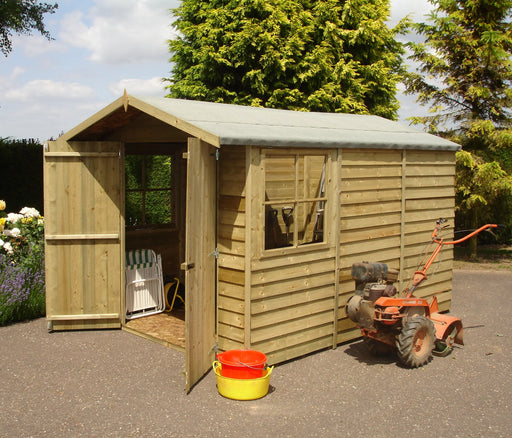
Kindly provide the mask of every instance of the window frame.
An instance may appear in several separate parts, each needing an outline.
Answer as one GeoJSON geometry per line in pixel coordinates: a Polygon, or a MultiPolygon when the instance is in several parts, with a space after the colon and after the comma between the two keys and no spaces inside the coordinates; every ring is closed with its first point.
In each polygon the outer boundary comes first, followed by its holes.
{"type": "Polygon", "coordinates": [[[286,254],[301,253],[330,247],[329,239],[331,226],[326,219],[332,202],[329,195],[330,189],[329,185],[332,160],[332,150],[322,149],[304,149],[296,148],[292,149],[274,148],[260,148],[260,160],[262,172],[262,202],[259,204],[262,211],[262,228],[263,232],[261,238],[262,257],[269,257],[281,254],[286,254]],[[267,229],[266,216],[268,206],[288,206],[293,203],[295,215],[298,205],[306,205],[313,202],[324,202],[322,241],[316,242],[298,243],[299,227],[293,226],[293,244],[290,246],[282,246],[274,248],[266,248],[267,229]],[[285,158],[294,157],[294,199],[266,200],[267,184],[267,158],[280,157],[285,158]],[[324,162],[325,170],[324,179],[323,196],[306,197],[298,198],[298,188],[300,185],[300,172],[299,165],[300,157],[306,157],[307,156],[324,157],[324,162]]]}
{"type": "Polygon", "coordinates": [[[174,231],[178,226],[178,203],[176,190],[178,177],[179,179],[177,161],[179,158],[179,152],[171,149],[167,146],[162,146],[152,145],[152,147],[141,148],[127,145],[124,158],[125,185],[124,189],[125,195],[125,227],[127,231],[134,230],[169,229],[174,231]],[[146,194],[152,192],[170,192],[171,198],[171,206],[172,218],[171,222],[163,224],[146,224],[146,194]],[[145,157],[150,156],[167,156],[171,158],[171,180],[169,186],[160,188],[147,188],[143,186],[146,184],[146,162],[145,157]],[[144,157],[142,171],[143,188],[139,189],[129,189],[126,185],[126,161],[128,156],[140,156],[144,157]],[[143,223],[134,225],[129,225],[126,216],[126,198],[129,193],[142,193],[142,207],[143,223]]]}

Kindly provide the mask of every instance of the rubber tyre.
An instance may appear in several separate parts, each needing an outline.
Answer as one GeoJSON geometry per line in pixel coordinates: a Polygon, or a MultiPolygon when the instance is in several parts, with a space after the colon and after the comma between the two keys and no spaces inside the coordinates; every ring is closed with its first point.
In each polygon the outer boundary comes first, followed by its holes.
{"type": "Polygon", "coordinates": [[[435,342],[435,328],[433,322],[424,316],[415,316],[407,320],[398,337],[397,342],[397,352],[399,361],[406,367],[414,368],[423,366],[431,360],[435,342]]]}

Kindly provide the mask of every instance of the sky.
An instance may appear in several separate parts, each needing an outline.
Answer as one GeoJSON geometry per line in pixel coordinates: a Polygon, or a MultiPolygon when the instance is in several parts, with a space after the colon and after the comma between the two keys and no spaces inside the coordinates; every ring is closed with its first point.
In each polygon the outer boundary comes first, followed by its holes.
{"type": "MultiPolygon", "coordinates": [[[[42,142],[68,131],[122,95],[125,88],[129,94],[140,96],[165,96],[166,92],[162,78],[169,77],[171,66],[167,41],[176,35],[171,25],[173,18],[171,10],[179,5],[179,0],[45,0],[49,3],[58,2],[59,6],[55,14],[45,14],[45,26],[55,40],[49,41],[37,33],[30,36],[12,36],[13,50],[6,58],[0,52],[0,138],[34,138],[42,142]]],[[[423,21],[431,6],[428,0],[391,0],[390,26],[409,13],[415,21],[423,21]]],[[[424,109],[415,104],[413,97],[399,95],[402,105],[399,116],[402,123],[407,124],[406,118],[424,113],[424,109]]]]}

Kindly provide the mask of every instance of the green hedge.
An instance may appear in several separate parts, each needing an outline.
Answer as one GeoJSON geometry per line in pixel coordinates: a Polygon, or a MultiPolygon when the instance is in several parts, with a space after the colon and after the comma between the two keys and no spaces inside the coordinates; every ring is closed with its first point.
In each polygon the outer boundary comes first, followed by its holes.
{"type": "Polygon", "coordinates": [[[17,212],[22,208],[28,206],[35,208],[44,215],[43,208],[43,147],[41,143],[33,139],[14,140],[9,138],[0,138],[0,173],[2,181],[0,188],[0,198],[7,202],[10,211],[17,212]]]}

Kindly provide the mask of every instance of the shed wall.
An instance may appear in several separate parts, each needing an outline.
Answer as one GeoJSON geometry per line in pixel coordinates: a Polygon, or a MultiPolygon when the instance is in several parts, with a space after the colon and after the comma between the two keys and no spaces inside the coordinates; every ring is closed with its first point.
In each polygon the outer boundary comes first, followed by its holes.
{"type": "Polygon", "coordinates": [[[217,294],[218,322],[217,327],[219,348],[223,350],[243,348],[245,343],[245,265],[246,203],[246,149],[239,147],[222,147],[219,162],[218,236],[218,248],[219,252],[218,269],[218,287],[217,294]]]}
{"type": "MultiPolygon", "coordinates": [[[[252,348],[265,352],[269,363],[279,363],[324,348],[333,346],[336,316],[336,296],[337,284],[336,247],[338,227],[330,225],[335,223],[339,213],[336,204],[336,184],[330,183],[337,180],[337,150],[315,150],[314,153],[325,153],[327,157],[326,166],[327,193],[328,201],[325,207],[325,235],[324,242],[304,245],[297,248],[283,248],[264,251],[264,202],[267,198],[264,181],[269,187],[281,183],[286,176],[278,173],[266,174],[260,148],[251,148],[251,166],[250,170],[251,192],[251,235],[250,294],[250,344],[252,348]]],[[[280,156],[284,153],[312,153],[314,152],[286,150],[265,150],[265,154],[271,154],[280,156]]]]}
{"type": "MultiPolygon", "coordinates": [[[[425,250],[427,244],[430,240],[434,225],[437,219],[442,217],[448,219],[453,225],[455,204],[455,154],[450,152],[407,151],[407,165],[405,169],[405,201],[404,214],[405,220],[403,246],[403,268],[404,282],[409,280],[413,274],[419,261],[419,257],[425,250]]],[[[453,246],[444,248],[434,265],[430,268],[428,281],[417,289],[416,295],[423,298],[438,294],[439,306],[442,311],[450,309],[451,302],[453,255],[453,246]]]]}
{"type": "MultiPolygon", "coordinates": [[[[354,283],[350,274],[352,263],[364,261],[387,263],[390,268],[400,269],[400,287],[404,288],[413,274],[430,239],[436,219],[443,217],[453,221],[454,213],[454,191],[455,157],[453,152],[419,151],[374,151],[342,150],[340,166],[341,204],[340,229],[340,284],[338,334],[338,342],[343,342],[359,335],[359,331],[346,316],[345,303],[353,293],[354,283]]],[[[438,297],[441,311],[450,308],[453,252],[450,248],[444,248],[439,265],[430,267],[429,280],[417,290],[416,295],[425,298],[442,291],[438,297]]]]}
{"type": "MultiPolygon", "coordinates": [[[[452,221],[454,214],[454,188],[455,158],[453,152],[345,149],[332,152],[329,167],[329,200],[339,199],[327,214],[326,220],[339,225],[332,227],[324,246],[313,245],[306,250],[295,251],[285,248],[269,251],[264,250],[262,207],[265,197],[263,185],[264,176],[260,148],[222,147],[219,177],[219,221],[218,333],[220,349],[251,348],[265,352],[269,363],[277,363],[358,337],[361,333],[345,315],[345,302],[353,294],[354,284],[350,273],[352,263],[363,261],[383,262],[401,271],[401,288],[405,287],[430,239],[435,220],[442,216],[452,221]]],[[[440,264],[432,267],[428,282],[417,291],[418,296],[427,297],[439,292],[440,308],[445,311],[450,307],[452,255],[450,248],[445,248],[440,264]]]]}
{"type": "Polygon", "coordinates": [[[282,256],[274,257],[255,263],[251,278],[251,347],[257,350],[264,351],[271,363],[282,362],[333,345],[333,329],[335,302],[335,277],[336,267],[334,250],[323,249],[318,251],[312,251],[294,256],[282,256]]]}

